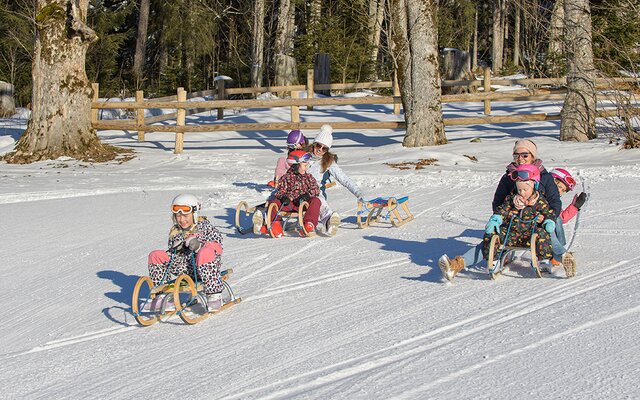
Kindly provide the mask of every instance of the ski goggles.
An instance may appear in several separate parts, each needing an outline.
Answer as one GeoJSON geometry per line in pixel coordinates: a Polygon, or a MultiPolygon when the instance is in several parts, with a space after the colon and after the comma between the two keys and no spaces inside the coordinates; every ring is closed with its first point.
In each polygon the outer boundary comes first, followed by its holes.
{"type": "Polygon", "coordinates": [[[181,205],[175,204],[177,205],[172,205],[172,212],[175,214],[181,213],[183,214],[187,214],[192,213],[197,211],[197,206],[181,205]]]}
{"type": "Polygon", "coordinates": [[[309,153],[304,153],[304,155],[299,156],[291,155],[291,153],[286,161],[290,164],[307,163],[309,162],[311,158],[311,154],[309,153]]]}
{"type": "Polygon", "coordinates": [[[567,174],[565,174],[560,171],[554,170],[552,174],[554,178],[559,180],[564,183],[569,191],[573,190],[577,183],[573,177],[567,174]]]}
{"type": "Polygon", "coordinates": [[[520,180],[524,181],[529,180],[534,180],[533,173],[530,172],[525,170],[515,170],[511,172],[510,171],[509,177],[510,175],[511,180],[515,181],[520,180]]]}
{"type": "Polygon", "coordinates": [[[325,146],[320,143],[316,142],[315,144],[314,142],[314,147],[319,150],[323,152],[327,152],[329,149],[329,147],[325,146]]]}

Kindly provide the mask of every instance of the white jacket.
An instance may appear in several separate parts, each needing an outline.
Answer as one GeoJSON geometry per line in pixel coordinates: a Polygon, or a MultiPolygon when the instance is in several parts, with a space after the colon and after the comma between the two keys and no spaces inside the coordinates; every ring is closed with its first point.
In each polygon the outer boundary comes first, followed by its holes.
{"type": "Polygon", "coordinates": [[[323,173],[321,170],[321,157],[312,156],[308,171],[317,181],[321,191],[322,196],[326,199],[327,197],[325,189],[326,184],[335,180],[349,190],[352,194],[358,198],[362,198],[363,194],[359,186],[350,179],[337,164],[336,162],[332,162],[329,168],[323,173]]]}

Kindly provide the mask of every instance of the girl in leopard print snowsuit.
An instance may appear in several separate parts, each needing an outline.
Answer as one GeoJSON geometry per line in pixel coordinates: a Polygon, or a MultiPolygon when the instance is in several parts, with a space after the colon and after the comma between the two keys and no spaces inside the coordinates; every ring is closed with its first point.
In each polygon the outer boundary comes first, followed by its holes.
{"type": "Polygon", "coordinates": [[[180,213],[182,209],[173,204],[173,219],[175,223],[169,232],[168,250],[155,250],[150,253],[148,259],[148,267],[151,279],[155,285],[160,284],[167,268],[169,269],[166,281],[183,273],[189,275],[195,280],[193,268],[191,261],[193,256],[195,260],[197,276],[198,281],[203,283],[205,294],[213,294],[222,292],[223,286],[221,280],[220,271],[222,264],[221,256],[222,252],[222,235],[204,216],[198,217],[199,203],[197,209],[187,213],[180,213]],[[197,223],[193,223],[197,219],[197,223]]]}

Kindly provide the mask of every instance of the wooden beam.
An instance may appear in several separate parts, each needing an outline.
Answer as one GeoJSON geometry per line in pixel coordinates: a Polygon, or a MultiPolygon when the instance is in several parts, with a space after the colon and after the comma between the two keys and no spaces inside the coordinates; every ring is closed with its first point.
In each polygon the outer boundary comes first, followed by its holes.
{"type": "MultiPolygon", "coordinates": [[[[174,154],[178,154],[182,153],[184,146],[184,132],[180,129],[185,127],[186,117],[185,109],[180,107],[177,111],[176,127],[173,127],[176,133],[174,154]]],[[[178,102],[182,102],[186,101],[186,91],[181,87],[177,89],[177,94],[178,102]]]]}
{"type": "MultiPolygon", "coordinates": [[[[145,121],[144,114],[145,110],[144,108],[138,108],[136,111],[136,121],[138,126],[145,126],[145,121]]],[[[140,90],[135,93],[136,104],[140,104],[144,103],[144,92],[140,90]]],[[[137,138],[138,142],[144,142],[145,138],[145,131],[139,128],[137,132],[137,138]]]]}

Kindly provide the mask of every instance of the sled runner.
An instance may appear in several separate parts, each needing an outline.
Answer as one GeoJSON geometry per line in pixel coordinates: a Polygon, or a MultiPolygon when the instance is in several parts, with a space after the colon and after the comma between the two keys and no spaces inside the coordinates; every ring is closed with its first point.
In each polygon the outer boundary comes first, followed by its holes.
{"type": "Polygon", "coordinates": [[[262,203],[258,205],[254,206],[249,206],[246,201],[240,201],[236,207],[235,222],[236,229],[239,234],[244,235],[251,232],[258,235],[261,233],[255,231],[253,223],[253,216],[256,212],[263,213],[266,209],[266,203],[262,203]],[[244,222],[242,221],[248,219],[249,222],[244,222]],[[244,212],[244,218],[242,217],[244,212]]]}
{"type": "Polygon", "coordinates": [[[288,211],[282,210],[283,206],[279,208],[276,203],[269,204],[266,217],[266,227],[271,237],[274,237],[272,231],[271,227],[274,222],[278,220],[282,220],[282,225],[283,231],[292,230],[298,231],[303,230],[306,236],[314,236],[316,231],[307,231],[304,226],[303,219],[305,213],[309,206],[308,202],[304,201],[297,207],[297,210],[288,211]]]}
{"type": "Polygon", "coordinates": [[[366,228],[372,223],[381,220],[388,220],[393,226],[397,227],[405,224],[413,219],[413,215],[408,208],[408,195],[397,199],[393,197],[384,198],[380,197],[370,200],[362,202],[358,202],[357,213],[357,223],[360,228],[366,228]],[[400,209],[404,211],[404,216],[400,213],[400,209]]]}
{"type": "MultiPolygon", "coordinates": [[[[183,321],[189,324],[194,324],[241,301],[240,297],[236,297],[227,281],[228,276],[232,273],[232,269],[221,271],[221,276],[223,288],[222,294],[223,306],[210,312],[206,306],[206,298],[202,291],[202,285],[185,274],[180,275],[173,281],[164,282],[154,287],[152,279],[148,276],[143,276],[139,278],[134,287],[132,298],[132,312],[139,325],[148,326],[176,314],[180,315],[183,321]]],[[[195,260],[192,256],[192,264],[195,273],[195,260]]],[[[171,265],[169,264],[165,273],[166,277],[171,265]]]]}
{"type": "Polygon", "coordinates": [[[535,273],[537,278],[541,278],[542,274],[539,267],[536,252],[536,246],[538,235],[535,233],[532,234],[529,247],[506,246],[500,244],[500,240],[498,235],[494,234],[491,239],[488,259],[487,264],[491,279],[495,280],[502,272],[508,263],[512,261],[514,255],[514,251],[521,250],[530,251],[531,255],[531,266],[535,273]],[[494,257],[496,249],[499,249],[498,258],[499,261],[495,267],[493,267],[494,257]]]}

